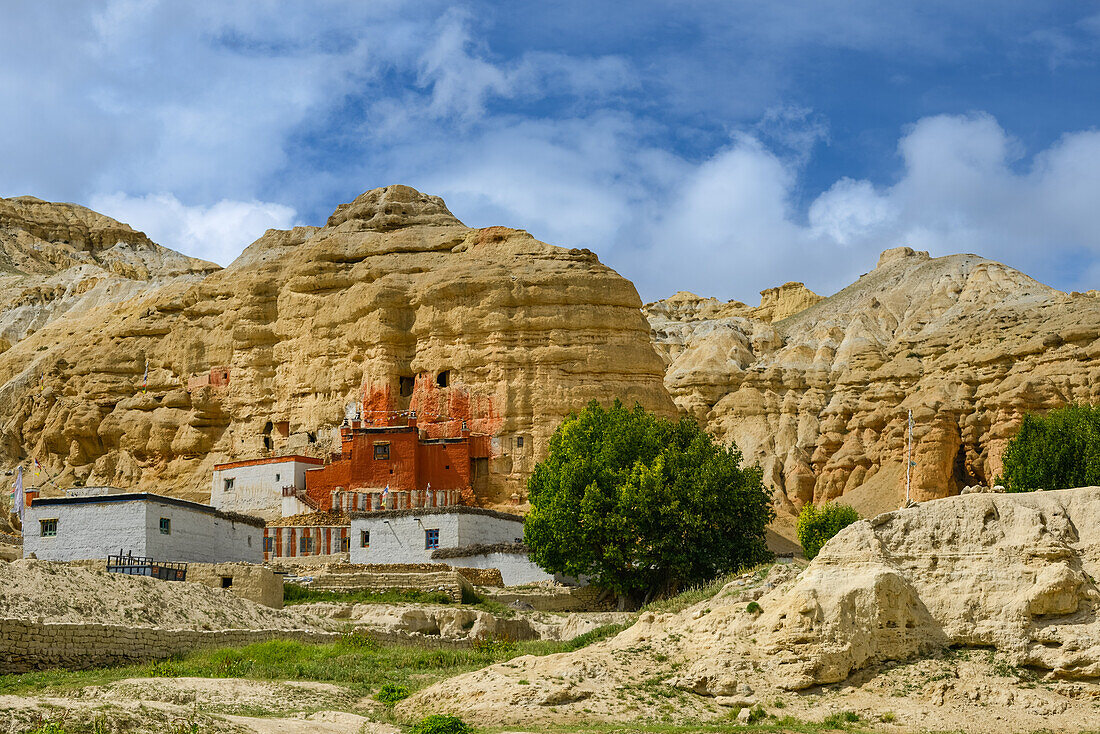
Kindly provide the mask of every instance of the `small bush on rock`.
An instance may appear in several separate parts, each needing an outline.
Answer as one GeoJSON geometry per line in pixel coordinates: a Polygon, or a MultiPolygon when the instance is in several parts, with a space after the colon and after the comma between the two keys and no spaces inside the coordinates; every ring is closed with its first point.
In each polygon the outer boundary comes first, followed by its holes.
{"type": "Polygon", "coordinates": [[[467,724],[457,717],[444,715],[430,715],[411,728],[411,734],[470,734],[472,728],[467,724]]]}
{"type": "Polygon", "coordinates": [[[375,697],[377,701],[388,704],[392,704],[404,699],[410,695],[410,690],[405,686],[389,683],[382,685],[375,697]]]}
{"type": "Polygon", "coordinates": [[[811,504],[804,505],[797,520],[797,536],[807,559],[813,559],[828,540],[844,528],[860,519],[855,509],[847,505],[835,503],[827,503],[819,508],[811,504]]]}

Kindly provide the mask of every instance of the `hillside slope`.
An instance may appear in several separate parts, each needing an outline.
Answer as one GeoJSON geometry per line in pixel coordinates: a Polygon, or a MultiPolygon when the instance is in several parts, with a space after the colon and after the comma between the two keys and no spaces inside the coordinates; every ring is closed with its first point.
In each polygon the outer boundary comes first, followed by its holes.
{"type": "Polygon", "coordinates": [[[120,302],[174,279],[198,279],[219,269],[218,265],[186,256],[152,242],[143,233],[104,215],[74,204],[46,202],[33,197],[0,198],[0,336],[7,345],[13,344],[68,312],[80,313],[102,305],[120,302]]]}
{"type": "Polygon", "coordinates": [[[718,438],[735,441],[749,459],[762,462],[767,482],[777,488],[781,504],[790,512],[809,501],[822,502],[844,496],[869,514],[897,507],[904,497],[907,410],[914,413],[913,497],[920,499],[956,494],[963,486],[992,483],[1001,469],[1001,454],[1025,411],[1050,409],[1073,401],[1100,401],[1100,300],[1090,294],[1066,294],[1046,286],[1009,267],[972,254],[934,258],[906,247],[884,252],[876,268],[840,292],[773,323],[742,312],[730,314],[710,299],[678,297],[645,306],[656,346],[668,364],[665,383],[678,406],[699,419],[718,438]]]}

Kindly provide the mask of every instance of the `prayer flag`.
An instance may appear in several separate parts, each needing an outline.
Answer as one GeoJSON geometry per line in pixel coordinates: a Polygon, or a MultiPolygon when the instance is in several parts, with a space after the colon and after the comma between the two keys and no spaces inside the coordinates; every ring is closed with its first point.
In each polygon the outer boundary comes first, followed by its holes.
{"type": "Polygon", "coordinates": [[[24,516],[24,507],[25,503],[23,481],[23,469],[20,465],[17,469],[16,478],[14,484],[14,498],[13,502],[15,510],[18,514],[21,524],[24,516]]]}

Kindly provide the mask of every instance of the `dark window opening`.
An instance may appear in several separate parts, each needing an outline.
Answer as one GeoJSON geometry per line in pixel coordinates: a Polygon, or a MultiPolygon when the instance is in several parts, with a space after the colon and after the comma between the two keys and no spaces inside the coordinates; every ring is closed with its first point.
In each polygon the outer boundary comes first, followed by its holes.
{"type": "Polygon", "coordinates": [[[340,552],[348,552],[350,547],[350,539],[347,537],[341,537],[340,540],[340,552]]]}
{"type": "Polygon", "coordinates": [[[268,435],[263,435],[263,445],[265,449],[270,450],[273,448],[273,443],[272,438],[268,435]]]}
{"type": "Polygon", "coordinates": [[[264,552],[269,553],[273,552],[274,548],[274,539],[266,536],[263,540],[263,548],[264,552]]]}
{"type": "Polygon", "coordinates": [[[445,469],[448,470],[450,470],[450,466],[449,465],[445,465],[445,469]]]}
{"type": "Polygon", "coordinates": [[[522,448],[524,445],[524,437],[522,436],[518,436],[516,440],[516,444],[517,448],[522,448]]]}
{"type": "Polygon", "coordinates": [[[414,386],[414,378],[407,376],[399,376],[399,393],[401,397],[409,397],[413,394],[414,386]]]}
{"type": "Polygon", "coordinates": [[[281,474],[277,473],[275,475],[275,480],[276,482],[280,481],[281,474]]]}
{"type": "Polygon", "coordinates": [[[376,443],[374,446],[374,460],[388,460],[390,457],[390,445],[387,443],[376,443]]]}
{"type": "Polygon", "coordinates": [[[43,537],[55,537],[57,534],[57,519],[47,519],[45,520],[40,520],[40,535],[43,537]]]}
{"type": "Polygon", "coordinates": [[[233,488],[234,482],[234,478],[229,478],[224,480],[224,490],[228,491],[233,488]]]}
{"type": "Polygon", "coordinates": [[[317,439],[316,433],[312,432],[307,432],[307,439],[308,443],[312,444],[316,443],[317,439]]]}
{"type": "Polygon", "coordinates": [[[226,589],[232,587],[233,581],[233,577],[229,576],[222,576],[221,579],[221,588],[226,589]]]}
{"type": "Polygon", "coordinates": [[[426,549],[437,549],[439,546],[439,529],[425,529],[426,549]]]}
{"type": "Polygon", "coordinates": [[[228,374],[227,372],[223,372],[222,374],[222,378],[223,380],[227,380],[228,378],[228,374]]]}
{"type": "Polygon", "coordinates": [[[161,534],[170,535],[171,533],[171,520],[168,518],[160,518],[159,527],[161,534]]]}
{"type": "Polygon", "coordinates": [[[304,554],[309,553],[313,551],[313,538],[309,537],[301,537],[299,544],[299,553],[304,554]]]}
{"type": "Polygon", "coordinates": [[[437,385],[440,387],[448,387],[449,383],[449,370],[444,370],[439,372],[436,379],[437,385]]]}
{"type": "Polygon", "coordinates": [[[271,433],[274,427],[272,422],[268,421],[265,425],[263,431],[265,435],[271,433]]]}
{"type": "Polygon", "coordinates": [[[361,536],[360,540],[361,547],[365,548],[369,548],[370,544],[370,532],[365,530],[361,532],[361,536]]]}

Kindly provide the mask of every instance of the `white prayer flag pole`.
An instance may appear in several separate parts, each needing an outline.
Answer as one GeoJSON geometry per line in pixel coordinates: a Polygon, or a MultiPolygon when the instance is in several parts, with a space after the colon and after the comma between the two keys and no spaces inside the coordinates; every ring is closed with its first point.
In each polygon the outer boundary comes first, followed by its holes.
{"type": "Polygon", "coordinates": [[[911,459],[912,447],[912,435],[913,425],[912,410],[908,410],[908,443],[906,469],[906,506],[910,501],[910,491],[911,469],[914,464],[911,459]]]}

